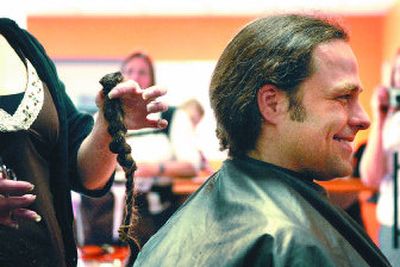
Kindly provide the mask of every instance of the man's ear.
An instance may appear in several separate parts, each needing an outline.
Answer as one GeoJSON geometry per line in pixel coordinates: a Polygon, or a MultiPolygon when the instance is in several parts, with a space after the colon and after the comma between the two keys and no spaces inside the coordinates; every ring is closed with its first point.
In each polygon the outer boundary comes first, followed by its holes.
{"type": "Polygon", "coordinates": [[[266,84],[258,90],[257,96],[257,100],[260,113],[264,120],[272,124],[276,124],[278,118],[282,113],[285,109],[286,105],[286,96],[284,92],[280,90],[275,86],[270,84],[266,84]]]}

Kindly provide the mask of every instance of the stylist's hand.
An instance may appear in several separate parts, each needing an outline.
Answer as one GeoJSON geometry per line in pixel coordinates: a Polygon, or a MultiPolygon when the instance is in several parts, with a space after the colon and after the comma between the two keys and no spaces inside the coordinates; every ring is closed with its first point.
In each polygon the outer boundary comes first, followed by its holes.
{"type": "MultiPolygon", "coordinates": [[[[108,95],[111,99],[120,98],[124,109],[125,123],[127,128],[132,130],[144,128],[165,128],[169,122],[165,120],[148,118],[148,114],[161,112],[167,110],[168,106],[159,100],[158,98],[166,94],[166,90],[157,86],[153,86],[146,89],[141,89],[139,85],[133,80],[128,80],[120,83],[111,90],[108,95]]],[[[101,110],[104,97],[100,91],[95,101],[101,110]]]]}
{"type": "Polygon", "coordinates": [[[41,217],[35,212],[25,208],[32,204],[35,200],[36,196],[28,193],[33,190],[33,185],[27,182],[23,181],[17,181],[6,179],[1,172],[0,175],[0,224],[11,227],[18,228],[17,219],[23,219],[35,221],[40,221],[41,217]]]}

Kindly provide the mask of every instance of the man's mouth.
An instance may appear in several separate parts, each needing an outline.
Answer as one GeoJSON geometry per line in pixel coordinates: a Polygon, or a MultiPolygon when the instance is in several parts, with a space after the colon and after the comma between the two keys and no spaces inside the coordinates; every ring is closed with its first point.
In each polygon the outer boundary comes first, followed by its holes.
{"type": "Polygon", "coordinates": [[[347,149],[352,151],[353,149],[353,143],[354,137],[352,136],[345,137],[343,136],[338,136],[336,135],[332,138],[336,141],[344,145],[347,149]]]}

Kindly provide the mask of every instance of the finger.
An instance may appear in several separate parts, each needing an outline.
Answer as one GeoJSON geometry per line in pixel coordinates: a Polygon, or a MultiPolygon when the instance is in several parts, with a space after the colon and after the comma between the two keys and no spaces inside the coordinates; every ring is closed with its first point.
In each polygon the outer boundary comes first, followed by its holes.
{"type": "Polygon", "coordinates": [[[17,222],[12,219],[10,215],[6,215],[8,216],[0,216],[0,224],[6,226],[16,229],[18,229],[18,225],[17,222]]]}
{"type": "Polygon", "coordinates": [[[127,94],[138,93],[136,94],[142,93],[143,90],[140,87],[138,83],[132,80],[128,80],[118,84],[108,93],[108,97],[111,99],[118,98],[126,94],[127,94]]]}
{"type": "Polygon", "coordinates": [[[17,181],[5,179],[0,179],[0,194],[13,194],[11,195],[19,194],[19,195],[33,190],[34,189],[34,185],[28,182],[24,181],[17,181]]]}
{"type": "Polygon", "coordinates": [[[152,101],[158,97],[160,97],[166,94],[167,92],[168,91],[164,88],[156,86],[154,86],[147,88],[143,93],[143,99],[148,101],[152,101]]]}
{"type": "Polygon", "coordinates": [[[18,218],[23,219],[31,220],[33,221],[40,222],[42,218],[41,217],[41,216],[34,211],[32,210],[21,208],[14,210],[12,213],[13,218],[16,219],[18,218]]]}
{"type": "Polygon", "coordinates": [[[95,103],[98,108],[102,108],[104,101],[104,94],[102,90],[100,90],[97,94],[95,98],[95,103]]]}
{"type": "Polygon", "coordinates": [[[146,108],[147,112],[152,113],[162,112],[167,110],[168,109],[168,105],[162,102],[154,101],[147,104],[146,108]]]}
{"type": "Polygon", "coordinates": [[[168,121],[164,119],[147,119],[147,125],[148,123],[147,127],[153,128],[157,128],[162,129],[166,128],[168,124],[168,121]]]}
{"type": "Polygon", "coordinates": [[[19,196],[14,196],[8,197],[0,196],[0,212],[8,211],[12,211],[12,210],[26,207],[30,205],[35,201],[36,197],[35,195],[29,194],[25,194],[27,195],[19,196]]]}

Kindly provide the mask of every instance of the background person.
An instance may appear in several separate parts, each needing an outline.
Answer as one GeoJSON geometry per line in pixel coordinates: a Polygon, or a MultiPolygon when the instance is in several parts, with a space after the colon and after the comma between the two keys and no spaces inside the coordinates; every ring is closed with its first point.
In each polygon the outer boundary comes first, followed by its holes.
{"type": "MultiPolygon", "coordinates": [[[[178,106],[169,108],[162,113],[152,114],[154,119],[160,118],[169,122],[168,126],[162,130],[146,129],[139,131],[128,131],[127,142],[132,148],[132,153],[137,165],[137,169],[135,173],[137,194],[135,197],[140,217],[137,224],[136,231],[141,246],[160,228],[180,204],[180,200],[172,191],[172,177],[193,177],[198,175],[200,170],[210,171],[207,160],[203,157],[197,146],[195,128],[204,115],[204,110],[199,102],[194,99],[190,99],[178,106]]],[[[107,244],[120,245],[118,238],[118,227],[122,219],[121,206],[123,202],[124,174],[121,169],[117,169],[116,180],[110,192],[102,198],[80,197],[79,212],[78,239],[82,245],[100,245],[107,244]]],[[[141,51],[137,51],[127,56],[121,64],[121,71],[127,79],[135,80],[143,89],[155,85],[155,72],[153,62],[147,54],[141,51]]]]}
{"type": "MultiPolygon", "coordinates": [[[[202,116],[196,113],[191,111],[193,104],[188,104],[185,108],[175,107],[171,107],[166,111],[157,115],[169,122],[169,126],[162,131],[156,131],[145,129],[138,131],[129,131],[127,141],[133,148],[133,152],[138,168],[135,174],[138,189],[137,200],[138,207],[141,217],[138,223],[138,230],[140,241],[142,245],[163,225],[180,204],[177,198],[172,191],[172,181],[173,177],[193,177],[198,175],[201,167],[202,160],[197,145],[194,123],[198,123],[202,116]]],[[[150,57],[141,51],[130,54],[122,63],[121,68],[122,73],[128,78],[136,81],[143,87],[149,86],[155,83],[155,74],[154,65],[150,57]]]]}
{"type": "Polygon", "coordinates": [[[400,249],[393,248],[393,233],[392,227],[394,222],[393,211],[394,202],[393,187],[393,175],[394,171],[393,156],[393,152],[400,152],[400,111],[400,96],[397,101],[395,96],[400,94],[400,50],[398,50],[392,64],[390,87],[378,86],[374,92],[371,101],[371,105],[373,117],[372,124],[367,143],[360,165],[360,172],[362,180],[366,185],[379,187],[379,193],[377,205],[377,219],[380,224],[379,241],[379,245],[383,252],[387,257],[393,266],[400,266],[400,249]],[[391,101],[391,95],[393,96],[391,101]]]}
{"type": "MultiPolygon", "coordinates": [[[[161,168],[164,175],[172,177],[184,177],[186,176],[191,177],[197,175],[200,163],[200,158],[198,154],[195,140],[192,118],[187,113],[181,112],[176,112],[171,117],[169,129],[170,133],[169,143],[156,147],[161,151],[156,154],[163,154],[164,147],[173,151],[173,155],[166,158],[165,162],[155,161],[148,164],[142,161],[138,160],[138,165],[137,176],[158,176],[161,168]]],[[[150,57],[146,54],[142,52],[134,52],[123,61],[121,67],[121,72],[128,78],[138,82],[141,87],[146,88],[155,84],[155,75],[154,66],[150,57]]],[[[147,151],[148,147],[143,150],[137,147],[136,151],[147,151]]],[[[146,136],[145,133],[140,135],[146,136]]],[[[141,141],[136,142],[143,144],[141,141]]],[[[146,133],[146,130],[141,131],[146,133]]],[[[163,114],[157,114],[160,116],[163,114]]]]}

